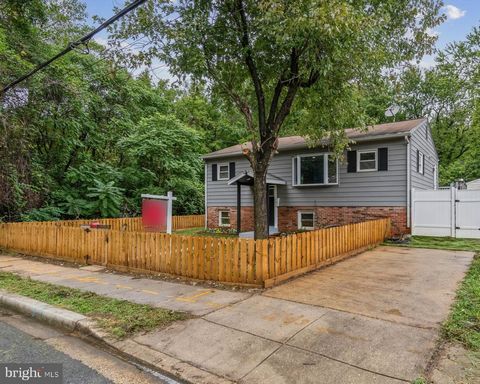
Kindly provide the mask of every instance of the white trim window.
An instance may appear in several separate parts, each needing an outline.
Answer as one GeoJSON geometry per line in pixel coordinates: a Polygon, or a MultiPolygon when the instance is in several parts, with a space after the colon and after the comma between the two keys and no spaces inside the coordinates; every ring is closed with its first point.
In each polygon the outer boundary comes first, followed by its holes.
{"type": "Polygon", "coordinates": [[[293,186],[311,186],[334,185],[338,185],[338,160],[330,153],[320,153],[316,154],[300,155],[293,157],[292,162],[293,186]]]}
{"type": "Polygon", "coordinates": [[[424,173],[425,155],[421,152],[419,151],[418,153],[418,157],[417,172],[423,175],[424,173]]]}
{"type": "Polygon", "coordinates": [[[315,226],[315,215],[313,211],[298,211],[298,216],[297,220],[298,224],[298,228],[301,230],[313,230],[315,226]]]}
{"type": "Polygon", "coordinates": [[[362,150],[357,151],[357,172],[369,172],[378,170],[378,154],[376,149],[372,150],[362,150]]]}
{"type": "Polygon", "coordinates": [[[217,180],[229,180],[229,164],[227,163],[223,163],[225,164],[218,164],[217,171],[217,180]]]}
{"type": "Polygon", "coordinates": [[[224,227],[229,227],[231,223],[230,222],[230,211],[226,210],[223,210],[218,212],[219,222],[219,226],[224,227]]]}

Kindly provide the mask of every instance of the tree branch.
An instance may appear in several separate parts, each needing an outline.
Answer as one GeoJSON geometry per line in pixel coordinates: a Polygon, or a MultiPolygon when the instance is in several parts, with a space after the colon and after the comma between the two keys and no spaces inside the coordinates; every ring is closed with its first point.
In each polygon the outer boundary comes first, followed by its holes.
{"type": "Polygon", "coordinates": [[[303,88],[306,88],[310,87],[318,81],[320,74],[318,71],[312,69],[311,71],[308,79],[300,82],[299,86],[303,88]]]}
{"type": "Polygon", "coordinates": [[[204,55],[207,70],[212,78],[216,80],[216,81],[230,98],[244,116],[247,124],[247,128],[253,133],[255,133],[255,129],[253,121],[253,115],[250,107],[247,102],[240,97],[237,93],[233,91],[233,87],[229,86],[219,79],[212,65],[208,55],[207,50],[205,43],[202,43],[202,48],[204,55]]]}
{"type": "Polygon", "coordinates": [[[270,106],[269,113],[267,121],[267,127],[271,127],[274,121],[278,106],[278,104],[284,85],[283,73],[282,75],[277,82],[276,86],[275,87],[272,99],[270,106]]]}
{"type": "Polygon", "coordinates": [[[280,108],[273,121],[273,126],[272,128],[275,134],[278,134],[279,129],[283,122],[290,112],[293,102],[299,86],[299,56],[296,48],[292,48],[290,56],[290,78],[283,82],[288,84],[288,90],[280,108]]]}
{"type": "Polygon", "coordinates": [[[258,120],[261,138],[267,136],[265,120],[265,97],[261,82],[255,62],[251,51],[248,27],[248,23],[245,11],[245,6],[242,0],[237,0],[237,10],[240,16],[240,24],[242,32],[241,43],[245,51],[245,61],[252,79],[255,91],[258,107],[258,120]]]}

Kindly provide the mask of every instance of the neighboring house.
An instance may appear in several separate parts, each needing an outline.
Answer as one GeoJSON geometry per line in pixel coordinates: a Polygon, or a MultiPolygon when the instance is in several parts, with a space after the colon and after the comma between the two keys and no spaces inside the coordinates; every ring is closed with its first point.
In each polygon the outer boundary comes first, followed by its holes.
{"type": "Polygon", "coordinates": [[[469,190],[480,190],[480,179],[475,179],[477,180],[473,180],[466,183],[468,191],[469,190]]]}
{"type": "MultiPolygon", "coordinates": [[[[279,139],[278,153],[272,159],[267,176],[268,190],[268,213],[271,232],[309,229],[355,222],[362,220],[388,216],[392,218],[394,233],[408,233],[410,225],[410,189],[437,189],[438,157],[426,118],[371,126],[367,131],[348,129],[346,133],[351,142],[347,151],[337,160],[331,155],[327,144],[314,148],[309,147],[305,139],[299,136],[284,137],[279,139]]],[[[253,218],[252,171],[248,161],[242,154],[243,145],[237,145],[204,155],[205,167],[205,198],[208,228],[223,227],[237,228],[237,222],[240,218],[242,231],[253,231],[253,218]]]]}

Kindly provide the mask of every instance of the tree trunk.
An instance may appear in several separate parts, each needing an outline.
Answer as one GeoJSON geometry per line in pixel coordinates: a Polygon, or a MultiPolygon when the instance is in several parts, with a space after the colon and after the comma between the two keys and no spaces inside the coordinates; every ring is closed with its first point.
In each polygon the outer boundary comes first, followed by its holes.
{"type": "Polygon", "coordinates": [[[268,237],[268,204],[267,200],[268,196],[266,179],[269,161],[268,157],[259,162],[257,162],[253,170],[254,174],[254,184],[253,188],[254,200],[254,235],[255,239],[264,239],[268,237]]]}

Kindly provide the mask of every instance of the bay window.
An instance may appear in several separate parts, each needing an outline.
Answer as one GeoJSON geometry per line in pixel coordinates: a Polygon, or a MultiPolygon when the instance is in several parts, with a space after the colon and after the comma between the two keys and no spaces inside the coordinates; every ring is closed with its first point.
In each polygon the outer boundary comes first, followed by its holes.
{"type": "Polygon", "coordinates": [[[333,154],[325,153],[317,154],[301,155],[293,157],[293,185],[298,186],[334,185],[338,184],[338,161],[333,156],[333,154]]]}

